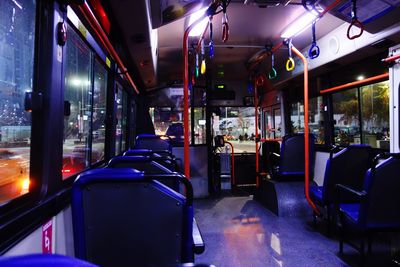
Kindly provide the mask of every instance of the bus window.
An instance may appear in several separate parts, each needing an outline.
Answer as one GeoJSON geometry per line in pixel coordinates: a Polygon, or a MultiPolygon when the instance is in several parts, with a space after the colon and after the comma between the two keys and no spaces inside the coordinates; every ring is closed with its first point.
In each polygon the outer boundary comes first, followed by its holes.
{"type": "Polygon", "coordinates": [[[232,142],[235,148],[235,153],[251,152],[255,152],[255,111],[254,107],[224,107],[220,109],[221,111],[221,115],[219,119],[219,130],[214,133],[214,135],[224,135],[226,140],[232,142]]]}
{"type": "Polygon", "coordinates": [[[24,92],[32,90],[34,52],[36,1],[25,1],[22,9],[12,1],[2,1],[0,11],[0,127],[0,205],[29,191],[30,146],[31,132],[31,117],[29,113],[24,110],[24,92]]]}
{"type": "MultiPolygon", "coordinates": [[[[323,120],[323,100],[322,96],[309,99],[309,132],[315,136],[315,142],[318,144],[325,144],[325,138],[323,120]]],[[[290,116],[292,127],[292,133],[304,132],[304,106],[303,101],[299,102],[293,103],[290,106],[290,116]]]]}
{"type": "Polygon", "coordinates": [[[92,114],[91,67],[91,59],[92,55],[90,50],[87,45],[83,42],[76,32],[69,25],[68,32],[68,41],[66,45],[66,60],[64,100],[69,102],[71,111],[69,115],[64,117],[64,132],[63,155],[63,166],[62,171],[63,179],[77,173],[90,166],[89,158],[90,150],[89,142],[90,132],[90,126],[92,114]]]}
{"type": "Polygon", "coordinates": [[[274,134],[274,138],[281,138],[282,136],[282,126],[281,109],[279,108],[275,108],[277,109],[273,109],[273,122],[274,134]]]}
{"type": "Polygon", "coordinates": [[[332,98],[333,104],[333,117],[335,125],[334,126],[334,143],[337,145],[346,146],[350,144],[361,144],[360,133],[359,113],[358,98],[358,93],[357,88],[353,89],[344,91],[333,94],[332,98]]]}
{"type": "Polygon", "coordinates": [[[126,149],[126,121],[127,115],[126,117],[127,109],[127,94],[124,90],[123,92],[122,86],[117,83],[117,93],[116,97],[117,109],[116,115],[117,119],[116,132],[116,142],[115,146],[116,150],[116,155],[120,154],[120,153],[126,149]]]}
{"type": "MultiPolygon", "coordinates": [[[[206,144],[206,121],[205,108],[199,107],[195,107],[194,110],[194,144],[206,144]]],[[[183,137],[182,140],[183,142],[183,137]]]]}
{"type": "Polygon", "coordinates": [[[96,59],[94,67],[93,109],[92,128],[92,149],[91,162],[94,163],[100,161],[104,159],[105,135],[106,104],[107,82],[107,71],[96,59]]]}
{"type": "Polygon", "coordinates": [[[378,148],[389,149],[389,135],[390,137],[389,128],[389,85],[388,81],[378,83],[360,87],[361,103],[361,114],[362,128],[363,142],[373,147],[378,148]]]}

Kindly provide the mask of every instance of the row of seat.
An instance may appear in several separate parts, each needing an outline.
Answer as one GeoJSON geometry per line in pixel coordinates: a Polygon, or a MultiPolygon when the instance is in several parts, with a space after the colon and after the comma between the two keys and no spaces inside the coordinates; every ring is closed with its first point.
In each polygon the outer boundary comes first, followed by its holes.
{"type": "MultiPolygon", "coordinates": [[[[337,148],[332,149],[326,167],[323,185],[319,186],[315,185],[310,187],[310,195],[313,201],[324,210],[327,210],[328,233],[332,222],[337,222],[340,232],[340,253],[343,253],[343,244],[348,233],[359,234],[361,243],[359,247],[349,243],[359,251],[363,260],[364,254],[364,243],[365,237],[368,237],[368,244],[369,252],[371,249],[371,234],[375,232],[384,231],[396,231],[400,230],[400,181],[399,177],[400,169],[400,154],[383,153],[375,156],[371,147],[364,145],[351,145],[339,151],[337,148]]],[[[318,215],[314,213],[314,223],[318,215]]]]}
{"type": "MultiPolygon", "coordinates": [[[[378,231],[395,230],[400,230],[400,181],[399,177],[400,169],[400,154],[383,153],[377,156],[369,145],[351,145],[341,149],[336,147],[331,150],[326,165],[323,185],[319,186],[315,183],[309,187],[310,196],[314,203],[319,206],[321,211],[326,211],[327,229],[329,234],[332,222],[337,222],[341,233],[340,242],[340,252],[343,252],[343,243],[348,232],[359,233],[361,237],[360,247],[356,248],[364,255],[364,236],[370,237],[371,233],[378,231]]],[[[262,146],[264,161],[264,170],[270,174],[272,179],[289,181],[304,178],[304,134],[296,134],[283,137],[281,146],[277,141],[265,141],[262,146]]],[[[313,136],[310,134],[310,150],[309,157],[311,178],[313,174],[315,155],[313,136]]],[[[313,213],[315,224],[317,219],[317,214],[313,213]]],[[[368,238],[370,251],[371,246],[370,242],[371,238],[368,238]]]]}
{"type": "Polygon", "coordinates": [[[72,195],[72,206],[76,257],[92,262],[101,266],[162,266],[194,262],[194,253],[202,253],[204,249],[204,244],[193,216],[193,190],[190,182],[181,174],[176,172],[176,160],[168,143],[157,136],[151,135],[142,135],[137,138],[136,145],[133,150],[128,150],[123,156],[113,157],[105,168],[91,170],[80,174],[73,186],[72,195]],[[182,184],[186,197],[179,193],[182,184]]]}
{"type": "MultiPolygon", "coordinates": [[[[304,167],[305,154],[304,151],[304,134],[302,133],[295,134],[284,136],[281,144],[277,141],[269,141],[263,142],[262,147],[263,160],[262,160],[264,172],[268,173],[274,180],[292,181],[303,180],[305,172],[304,167]]],[[[315,138],[313,134],[309,134],[309,169],[311,177],[313,176],[315,161],[315,138]]]]}

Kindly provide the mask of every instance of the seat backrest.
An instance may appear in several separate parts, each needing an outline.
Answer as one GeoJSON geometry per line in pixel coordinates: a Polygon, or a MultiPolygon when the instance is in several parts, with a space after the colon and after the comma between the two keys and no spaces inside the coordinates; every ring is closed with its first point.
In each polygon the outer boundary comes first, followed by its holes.
{"type": "Polygon", "coordinates": [[[0,266],[15,267],[56,267],[54,266],[61,267],[94,267],[98,266],[78,259],[62,255],[52,254],[31,254],[27,255],[23,255],[10,257],[0,257],[0,266]]]}
{"type": "Polygon", "coordinates": [[[152,158],[148,156],[118,156],[112,158],[107,165],[108,168],[131,168],[140,171],[144,172],[146,174],[153,174],[172,173],[172,171],[158,163],[152,160],[152,158]]]}
{"type": "Polygon", "coordinates": [[[172,147],[168,141],[162,140],[160,136],[149,134],[141,134],[143,135],[138,135],[136,138],[135,149],[147,149],[155,151],[167,151],[171,152],[172,151],[172,147]]]}
{"type": "Polygon", "coordinates": [[[332,152],[327,162],[325,172],[323,186],[323,201],[328,204],[334,202],[335,188],[336,184],[342,184],[350,187],[356,190],[361,190],[366,172],[371,166],[373,153],[371,147],[367,145],[351,145],[334,154],[332,152]]]}
{"type": "MultiPolygon", "coordinates": [[[[107,168],[131,168],[142,172],[146,175],[170,174],[174,172],[161,164],[155,161],[149,156],[118,156],[111,159],[107,165],[107,168]]],[[[170,180],[165,180],[167,181],[162,181],[163,184],[176,191],[179,192],[179,182],[170,180]]]]}
{"type": "Polygon", "coordinates": [[[400,200],[400,153],[395,157],[391,157],[387,159],[368,171],[365,178],[363,189],[367,194],[366,201],[363,202],[360,208],[359,223],[368,228],[400,228],[400,210],[399,206],[400,200]]]}
{"type": "Polygon", "coordinates": [[[270,156],[274,153],[279,154],[280,152],[280,143],[277,141],[266,141],[262,143],[262,162],[263,170],[269,172],[271,172],[273,166],[278,165],[278,163],[274,162],[273,161],[273,157],[270,156]]]}
{"type": "Polygon", "coordinates": [[[148,156],[154,161],[158,163],[172,171],[177,171],[177,165],[175,156],[172,153],[168,151],[155,151],[147,149],[132,149],[127,151],[122,155],[127,156],[148,156]]]}
{"type": "MultiPolygon", "coordinates": [[[[281,156],[279,170],[279,175],[304,175],[304,164],[305,166],[304,158],[304,133],[299,133],[293,135],[285,136],[282,141],[281,150],[281,156]]],[[[315,141],[314,135],[310,134],[309,137],[309,159],[310,175],[312,176],[314,168],[315,160],[315,141]]]]}
{"type": "MultiPolygon", "coordinates": [[[[118,169],[104,168],[87,171],[79,175],[73,185],[72,192],[72,209],[74,232],[75,256],[102,266],[165,266],[192,260],[192,250],[193,241],[191,236],[193,224],[193,191],[189,182],[185,180],[187,198],[139,172],[132,169],[118,169]]],[[[168,178],[175,178],[172,174],[168,178]]],[[[180,176],[175,179],[182,179],[180,176]]]]}

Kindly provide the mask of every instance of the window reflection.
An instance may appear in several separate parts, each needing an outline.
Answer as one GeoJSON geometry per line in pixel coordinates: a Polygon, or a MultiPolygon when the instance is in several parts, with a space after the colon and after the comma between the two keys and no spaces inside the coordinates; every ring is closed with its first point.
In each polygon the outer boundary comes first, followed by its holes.
{"type": "Polygon", "coordinates": [[[94,76],[93,99],[93,107],[92,130],[92,146],[91,159],[92,163],[100,161],[104,159],[105,135],[106,104],[107,82],[107,72],[105,68],[97,61],[95,61],[94,70],[94,76]]]}
{"type": "MultiPolygon", "coordinates": [[[[324,122],[323,109],[324,109],[323,102],[323,98],[321,97],[317,97],[309,99],[309,132],[315,136],[315,140],[317,144],[325,144],[324,122]]],[[[304,102],[302,101],[300,102],[292,103],[290,107],[290,111],[291,113],[290,117],[292,126],[292,132],[295,133],[304,132],[304,102]]]]}
{"type": "Polygon", "coordinates": [[[362,126],[363,142],[377,148],[389,149],[389,142],[390,138],[389,127],[389,85],[388,81],[365,86],[360,88],[361,92],[361,106],[362,126]]]}
{"type": "Polygon", "coordinates": [[[70,106],[70,115],[64,117],[64,132],[63,155],[63,167],[62,169],[63,179],[77,173],[90,166],[90,149],[89,145],[90,131],[90,126],[92,114],[91,68],[91,52],[87,46],[80,38],[71,27],[68,28],[69,38],[66,47],[66,72],[64,99],[70,106]]]}
{"type": "Polygon", "coordinates": [[[28,192],[29,186],[30,149],[31,131],[31,117],[29,113],[24,111],[24,95],[25,91],[32,91],[35,27],[36,1],[25,1],[18,5],[12,1],[0,1],[0,204],[10,200],[28,192]]]}
{"type": "Polygon", "coordinates": [[[121,85],[117,83],[117,93],[116,97],[117,109],[116,115],[117,121],[115,137],[116,136],[116,152],[117,156],[119,154],[126,149],[126,129],[127,107],[127,93],[123,90],[121,85]]]}

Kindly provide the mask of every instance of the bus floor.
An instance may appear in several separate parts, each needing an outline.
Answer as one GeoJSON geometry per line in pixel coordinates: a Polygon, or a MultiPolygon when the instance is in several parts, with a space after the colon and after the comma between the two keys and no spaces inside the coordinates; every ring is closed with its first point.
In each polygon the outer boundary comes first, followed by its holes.
{"type": "MultiPolygon", "coordinates": [[[[343,255],[339,256],[337,234],[327,237],[325,233],[325,224],[320,222],[317,228],[312,227],[312,216],[299,218],[291,217],[278,217],[255,201],[251,196],[241,197],[226,196],[217,198],[199,199],[195,200],[195,214],[207,248],[203,254],[196,256],[196,263],[202,263],[213,264],[217,267],[261,267],[322,266],[360,266],[359,255],[357,251],[345,244],[343,255]]],[[[391,259],[390,244],[382,240],[374,240],[372,254],[367,256],[365,266],[400,266],[394,264],[391,259]]]]}

